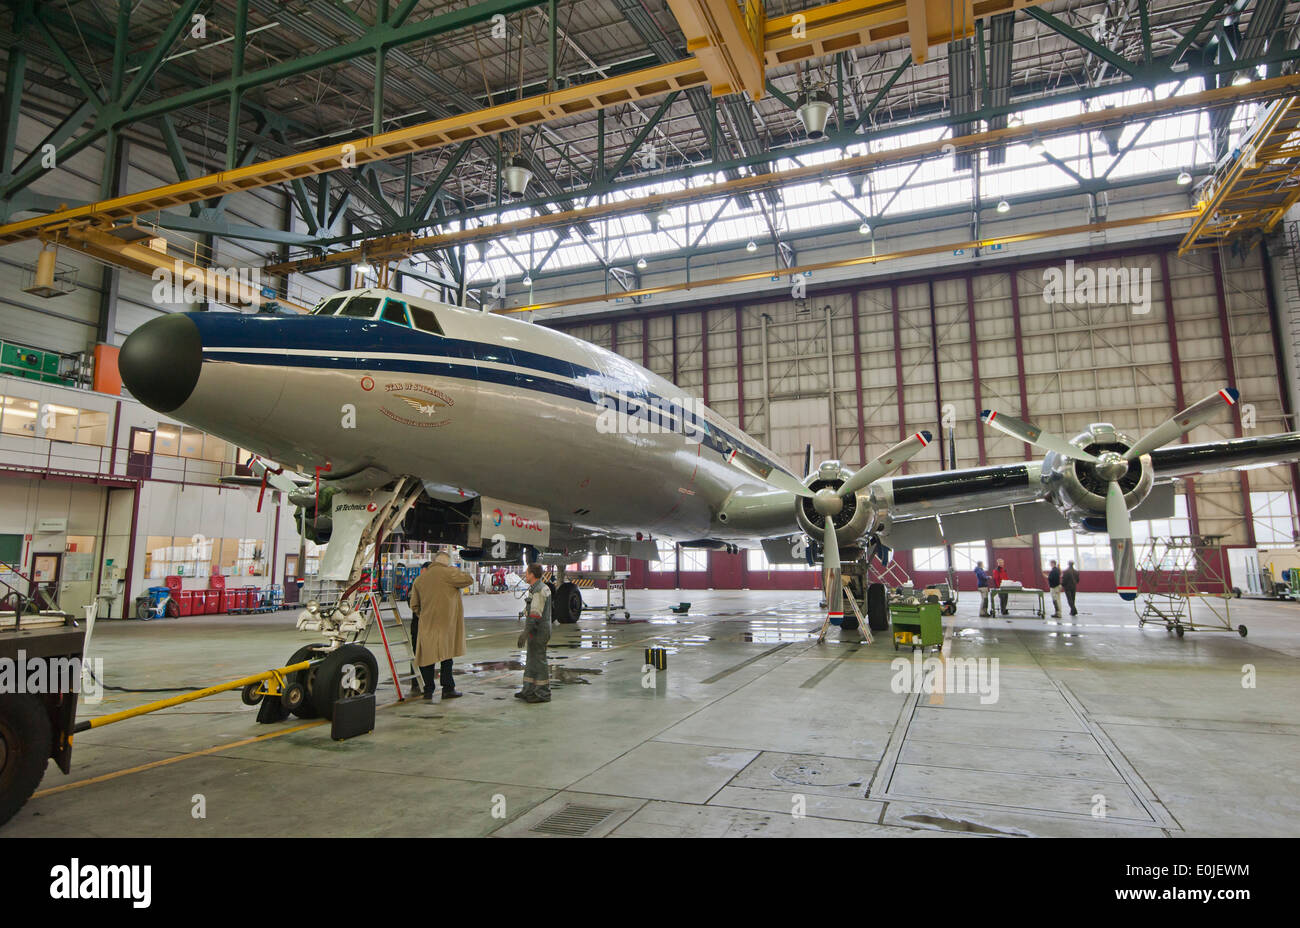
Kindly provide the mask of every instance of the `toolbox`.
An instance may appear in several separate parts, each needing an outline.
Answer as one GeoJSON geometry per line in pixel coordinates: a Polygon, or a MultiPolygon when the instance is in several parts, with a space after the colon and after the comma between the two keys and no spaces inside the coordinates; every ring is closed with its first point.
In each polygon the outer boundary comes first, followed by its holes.
{"type": "Polygon", "coordinates": [[[896,651],[901,645],[913,648],[940,647],[943,641],[942,606],[938,603],[923,603],[917,604],[893,603],[890,607],[894,644],[896,651]]]}

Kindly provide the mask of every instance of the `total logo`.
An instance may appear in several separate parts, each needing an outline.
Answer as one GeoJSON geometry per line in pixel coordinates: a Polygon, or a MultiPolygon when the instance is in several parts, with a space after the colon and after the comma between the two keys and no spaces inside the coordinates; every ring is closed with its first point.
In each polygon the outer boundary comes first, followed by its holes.
{"type": "MultiPolygon", "coordinates": [[[[512,527],[542,533],[544,529],[538,520],[521,516],[513,512],[505,514],[512,527]]],[[[498,526],[502,523],[499,517],[500,510],[494,510],[499,515],[496,523],[498,526]]]]}
{"type": "Polygon", "coordinates": [[[498,508],[493,510],[494,526],[499,527],[502,525],[503,519],[503,514],[501,509],[498,508]]]}

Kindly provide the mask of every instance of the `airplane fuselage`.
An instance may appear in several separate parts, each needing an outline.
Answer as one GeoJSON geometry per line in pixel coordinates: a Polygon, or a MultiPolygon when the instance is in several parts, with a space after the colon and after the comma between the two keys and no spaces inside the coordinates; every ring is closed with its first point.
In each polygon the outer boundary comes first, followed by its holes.
{"type": "Polygon", "coordinates": [[[183,374],[167,414],[308,475],[326,466],[325,479],[377,486],[402,473],[424,477],[430,490],[445,499],[484,495],[546,510],[554,521],[593,531],[645,533],[679,539],[724,537],[736,540],[788,533],[793,527],[794,498],[766,487],[726,461],[733,448],[771,466],[778,466],[770,451],[667,380],[608,350],[538,325],[379,290],[340,293],[423,307],[436,315],[439,334],[374,318],[193,313],[158,319],[177,330],[172,340],[189,345],[194,338],[181,328],[195,327],[201,358],[186,396],[183,374]],[[765,501],[761,516],[749,513],[743,525],[726,526],[716,517],[737,490],[765,501]]]}

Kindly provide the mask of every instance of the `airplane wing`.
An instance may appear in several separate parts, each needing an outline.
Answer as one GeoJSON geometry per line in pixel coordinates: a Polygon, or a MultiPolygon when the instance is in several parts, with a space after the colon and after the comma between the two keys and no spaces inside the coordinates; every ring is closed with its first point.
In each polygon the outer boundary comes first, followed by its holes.
{"type": "MultiPolygon", "coordinates": [[[[1068,529],[1070,525],[1060,511],[1044,498],[1042,461],[910,475],[880,482],[872,487],[874,507],[888,514],[886,530],[880,539],[893,548],[906,549],[1068,529]]],[[[1277,465],[1300,460],[1300,431],[1275,435],[1163,447],[1150,452],[1155,485],[1149,497],[1131,513],[1135,520],[1168,518],[1173,515],[1175,479],[1226,471],[1277,465]]]]}

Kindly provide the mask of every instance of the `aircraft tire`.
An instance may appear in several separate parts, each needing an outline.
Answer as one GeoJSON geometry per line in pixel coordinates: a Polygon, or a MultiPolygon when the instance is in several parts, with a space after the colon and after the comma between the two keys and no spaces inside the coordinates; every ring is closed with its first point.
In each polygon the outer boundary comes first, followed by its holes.
{"type": "Polygon", "coordinates": [[[553,620],[565,624],[576,623],[580,617],[583,607],[583,602],[579,588],[573,582],[564,582],[553,592],[552,603],[553,620]]]}
{"type": "MultiPolygon", "coordinates": [[[[306,697],[296,709],[290,711],[300,719],[308,720],[320,717],[315,705],[313,692],[315,679],[320,669],[319,664],[317,667],[291,674],[287,682],[298,682],[302,684],[306,693],[306,697]]],[[[295,651],[285,665],[289,666],[313,658],[317,653],[317,649],[324,647],[323,642],[302,647],[295,651]]]]}
{"type": "Polygon", "coordinates": [[[320,717],[332,721],[335,702],[346,695],[366,695],[374,692],[378,683],[378,661],[370,650],[361,645],[349,644],[341,647],[327,656],[317,671],[312,694],[316,710],[320,717]],[[354,666],[358,685],[354,692],[345,693],[343,689],[344,670],[349,666],[354,666]]]}
{"type": "Polygon", "coordinates": [[[50,718],[41,699],[35,696],[14,694],[0,697],[0,826],[9,820],[25,803],[39,784],[44,774],[51,751],[53,734],[50,718]]]}
{"type": "Polygon", "coordinates": [[[871,583],[867,589],[867,617],[869,626],[872,631],[885,631],[890,627],[888,601],[884,583],[871,583]]]}

